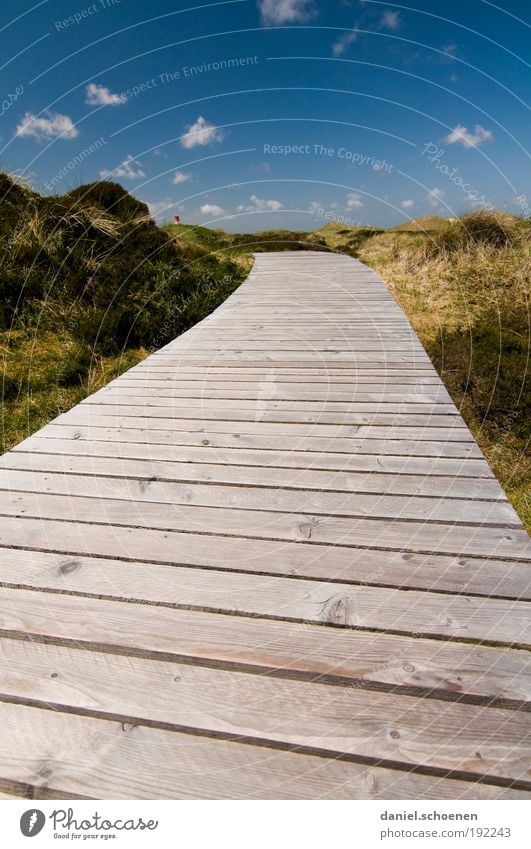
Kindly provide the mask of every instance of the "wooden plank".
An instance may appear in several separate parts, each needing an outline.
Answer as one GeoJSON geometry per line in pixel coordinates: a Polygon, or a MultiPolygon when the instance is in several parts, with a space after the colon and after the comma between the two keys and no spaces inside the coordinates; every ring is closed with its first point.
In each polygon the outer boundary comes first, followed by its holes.
{"type": "Polygon", "coordinates": [[[285,575],[364,584],[425,588],[443,591],[514,598],[528,598],[531,590],[528,564],[498,559],[382,550],[315,547],[308,543],[283,543],[280,551],[278,543],[267,540],[252,540],[190,534],[185,539],[153,530],[114,528],[111,533],[100,527],[95,541],[90,525],[76,524],[71,535],[60,537],[61,524],[28,519],[23,523],[6,516],[1,523],[0,540],[3,545],[45,551],[56,551],[75,556],[80,554],[124,558],[131,561],[154,560],[160,564],[183,565],[277,575],[285,575]]]}
{"type": "Polygon", "coordinates": [[[491,776],[525,781],[531,753],[528,717],[517,711],[454,703],[439,704],[435,699],[421,699],[395,694],[368,692],[360,688],[334,687],[255,674],[130,658],[18,640],[0,640],[0,655],[3,661],[0,673],[0,691],[4,696],[28,699],[33,703],[69,706],[96,716],[106,713],[135,722],[144,720],[158,727],[168,724],[178,731],[206,732],[238,739],[272,741],[286,746],[370,758],[383,762],[491,776]],[[86,681],[98,681],[97,689],[86,681]]]}
{"type": "Polygon", "coordinates": [[[361,681],[367,693],[377,692],[373,685],[380,684],[385,693],[401,687],[427,695],[434,690],[439,711],[444,711],[448,700],[458,701],[466,695],[488,705],[492,699],[523,701],[529,699],[531,673],[527,651],[429,639],[375,632],[274,620],[107,600],[59,593],[4,589],[6,604],[0,612],[0,632],[5,636],[60,642],[80,648],[93,648],[147,658],[229,667],[238,670],[249,669],[292,679],[350,684],[361,681]]]}
{"type": "MultiPolygon", "coordinates": [[[[357,424],[323,424],[261,420],[244,419],[236,426],[233,420],[206,419],[203,415],[196,419],[181,417],[166,418],[166,427],[160,419],[150,416],[120,417],[115,423],[109,420],[109,416],[98,411],[93,411],[87,416],[87,407],[78,405],[68,412],[57,417],[50,425],[105,427],[107,429],[125,430],[144,428],[145,432],[158,434],[158,430],[181,431],[192,433],[208,430],[218,433],[267,435],[305,437],[325,437],[329,440],[357,438],[360,433],[392,438],[397,429],[422,432],[429,438],[433,433],[434,439],[441,429],[463,431],[463,421],[458,415],[452,418],[437,416],[388,416],[376,414],[371,417],[372,422],[366,416],[357,424]]],[[[349,451],[350,442],[338,443],[334,450],[349,451]]]]}
{"type": "MultiPolygon", "coordinates": [[[[146,501],[171,505],[190,505],[233,508],[258,511],[262,510],[341,517],[367,515],[368,510],[374,517],[395,508],[397,515],[411,512],[434,518],[459,519],[448,508],[454,509],[454,499],[449,496],[442,499],[418,497],[410,498],[381,494],[359,493],[355,500],[337,492],[309,492],[305,490],[255,487],[242,485],[169,482],[155,480],[141,486],[136,480],[98,475],[82,475],[8,470],[0,474],[0,491],[36,493],[50,493],[72,497],[115,498],[141,504],[146,501]]],[[[484,508],[493,508],[480,502],[467,501],[462,507],[466,523],[478,522],[486,524],[496,516],[506,524],[518,524],[509,505],[502,501],[503,512],[490,514],[484,508]]]]}
{"type": "MultiPolygon", "coordinates": [[[[125,460],[113,457],[87,457],[78,455],[34,454],[17,451],[11,457],[1,460],[4,470],[28,471],[122,478],[134,482],[141,492],[155,482],[169,482],[207,484],[215,483],[228,486],[254,487],[278,490],[301,491],[307,494],[307,510],[322,503],[315,495],[323,488],[332,493],[341,494],[343,503],[357,495],[379,494],[428,498],[448,497],[471,500],[471,492],[491,501],[503,502],[496,482],[479,478],[473,481],[477,486],[471,491],[469,478],[431,477],[424,467],[425,476],[417,474],[371,474],[369,465],[366,472],[330,472],[315,470],[293,470],[290,479],[286,478],[286,469],[270,467],[266,468],[204,463],[161,463],[154,460],[125,460]]],[[[8,473],[2,486],[9,488],[7,481],[13,478],[8,473]]],[[[463,511],[467,504],[457,504],[463,511]]],[[[264,499],[268,499],[268,494],[264,491],[264,499]]],[[[425,503],[426,508],[430,509],[430,503],[425,503]]],[[[400,468],[395,460],[395,468],[400,468]]]]}
{"type": "MultiPolygon", "coordinates": [[[[294,327],[291,336],[292,344],[297,343],[307,347],[309,343],[319,342],[324,345],[333,347],[336,343],[363,348],[381,343],[386,340],[390,340],[392,344],[399,342],[406,345],[410,343],[418,347],[419,343],[412,332],[395,326],[378,330],[377,339],[371,330],[353,329],[348,331],[335,329],[329,326],[319,329],[311,328],[307,334],[301,335],[300,330],[294,327]]],[[[210,330],[208,336],[208,344],[217,347],[227,342],[233,345],[240,341],[244,343],[278,343],[286,340],[286,330],[273,327],[258,329],[254,326],[241,328],[237,338],[233,328],[224,323],[210,330]]],[[[200,324],[186,333],[181,339],[185,339],[187,346],[196,342],[201,343],[204,350],[205,345],[204,328],[200,324]]]]}
{"type": "Polygon", "coordinates": [[[149,357],[120,376],[124,379],[128,378],[167,376],[173,379],[177,377],[198,379],[223,378],[233,380],[242,378],[247,379],[258,379],[273,373],[278,380],[287,379],[292,382],[302,377],[307,381],[327,382],[339,385],[344,382],[361,381],[371,382],[384,380],[388,383],[406,381],[421,384],[425,381],[438,383],[440,378],[432,365],[410,370],[390,371],[382,368],[370,369],[340,369],[277,367],[254,368],[243,365],[234,368],[212,365],[206,368],[201,367],[179,368],[179,370],[156,363],[149,357]]]}
{"type": "Polygon", "coordinates": [[[386,769],[269,748],[197,737],[110,720],[64,714],[27,706],[4,704],[0,706],[0,776],[35,786],[35,798],[41,798],[52,789],[60,799],[69,793],[89,797],[115,799],[250,799],[363,799],[367,798],[456,799],[524,799],[526,794],[513,789],[435,776],[420,775],[407,770],[386,769]]]}
{"type": "MultiPolygon", "coordinates": [[[[185,529],[245,536],[303,538],[336,544],[357,544],[358,530],[350,531],[356,519],[368,517],[375,521],[382,518],[404,523],[407,532],[409,520],[416,521],[446,523],[446,533],[453,524],[454,535],[474,535],[474,526],[479,525],[487,536],[504,528],[520,529],[520,521],[509,502],[479,502],[464,500],[380,494],[376,495],[359,494],[344,507],[338,497],[335,510],[328,510],[326,501],[316,497],[314,503],[317,509],[299,509],[302,501],[288,491],[281,504],[275,504],[272,510],[258,500],[235,506],[221,505],[192,506],[185,504],[165,504],[137,499],[142,515],[141,523],[148,527],[185,529]]],[[[0,515],[16,514],[56,518],[55,511],[68,510],[65,516],[88,521],[125,523],[132,507],[119,499],[105,499],[101,493],[90,492],[89,497],[71,490],[64,494],[0,490],[0,515]]],[[[531,562],[531,543],[526,554],[531,562]]]]}
{"type": "Polygon", "coordinates": [[[106,389],[95,393],[86,400],[81,402],[81,406],[98,407],[114,407],[124,411],[124,415],[134,415],[138,409],[153,409],[167,416],[172,408],[200,411],[199,415],[212,411],[216,413],[239,412],[250,411],[253,419],[265,412],[277,411],[281,414],[285,411],[303,415],[308,413],[319,417],[328,415],[340,419],[351,413],[376,412],[381,408],[388,413],[428,413],[432,411],[439,415],[456,415],[456,408],[451,404],[428,401],[416,401],[390,402],[378,400],[365,402],[326,402],[290,400],[286,401],[265,398],[258,400],[202,398],[195,403],[191,403],[191,399],[183,399],[168,397],[137,397],[121,391],[106,389]]]}
{"type": "Polygon", "coordinates": [[[176,388],[167,389],[149,386],[138,387],[115,383],[90,397],[100,399],[108,397],[122,399],[140,398],[151,401],[170,398],[177,402],[182,399],[233,400],[259,401],[268,400],[302,403],[316,402],[328,405],[343,403],[347,404],[368,403],[374,401],[378,403],[426,403],[435,404],[439,402],[447,403],[449,399],[448,394],[440,390],[420,392],[416,389],[412,392],[406,389],[396,392],[383,391],[366,392],[360,391],[350,392],[313,392],[305,388],[300,389],[296,392],[292,390],[285,391],[276,385],[264,381],[263,384],[258,383],[255,388],[249,391],[238,386],[231,388],[213,389],[202,387],[194,389],[176,388]]]}
{"type": "MultiPolygon", "coordinates": [[[[376,368],[390,370],[428,368],[430,362],[425,354],[407,356],[394,354],[387,356],[382,352],[377,355],[373,352],[349,353],[334,354],[329,352],[324,356],[317,351],[310,354],[294,353],[290,356],[281,352],[258,353],[251,357],[247,352],[222,354],[222,352],[210,352],[206,346],[204,353],[179,351],[167,356],[159,356],[158,363],[167,367],[177,367],[183,364],[188,367],[192,365],[203,366],[214,365],[256,367],[274,367],[325,368],[376,368]]],[[[156,354],[151,355],[157,360],[156,354]]]]}
{"type": "MultiPolygon", "coordinates": [[[[298,450],[250,449],[239,439],[237,446],[224,447],[213,444],[203,436],[196,438],[196,445],[176,444],[172,446],[153,445],[149,456],[154,459],[175,460],[190,462],[211,462],[244,465],[331,469],[346,471],[356,467],[356,456],[409,456],[433,458],[468,458],[479,459],[483,456],[475,443],[471,442],[399,440],[385,439],[350,439],[348,453],[329,451],[325,453],[307,451],[299,444],[298,450]]],[[[118,445],[114,443],[102,445],[100,440],[92,441],[76,439],[53,440],[36,436],[28,439],[15,450],[33,451],[40,453],[63,453],[112,456],[146,457],[145,448],[123,441],[118,445]]]]}
{"type": "MultiPolygon", "coordinates": [[[[154,537],[150,533],[145,544],[139,544],[143,533],[137,530],[132,539],[121,529],[114,540],[106,534],[94,551],[98,557],[107,556],[125,557],[128,561],[154,559],[161,564],[184,565],[325,580],[335,582],[430,589],[436,591],[525,599],[531,598],[531,577],[528,565],[514,561],[361,549],[321,548],[318,552],[308,543],[288,543],[283,545],[281,558],[276,543],[265,540],[214,538],[190,535],[185,549],[180,552],[181,560],[176,559],[177,552],[168,545],[166,536],[155,533],[155,552],[148,547],[154,537]]],[[[49,526],[27,520],[24,525],[28,564],[42,555],[31,548],[54,550],[54,541],[48,536],[49,526]]],[[[90,528],[79,526],[77,536],[55,543],[56,549],[72,555],[89,552],[90,528]]],[[[16,583],[23,580],[19,567],[19,551],[13,551],[12,557],[5,548],[1,551],[4,562],[4,580],[16,583]]],[[[6,545],[20,545],[16,520],[4,519],[2,539],[6,545]]],[[[105,479],[101,481],[105,494],[123,496],[128,482],[105,479]]],[[[153,483],[154,499],[164,500],[165,490],[153,483]]],[[[187,490],[202,491],[202,487],[187,487],[183,497],[187,496],[187,490]]],[[[136,487],[132,485],[130,495],[134,498],[136,487]]],[[[31,571],[27,572],[31,584],[31,571]]],[[[227,503],[232,503],[228,494],[227,503]]],[[[194,493],[189,500],[193,503],[194,493]]]]}
{"type": "MultiPolygon", "coordinates": [[[[294,303],[281,305],[268,309],[268,303],[247,304],[235,301],[223,310],[225,320],[234,316],[238,318],[242,316],[253,320],[258,319],[275,320],[277,316],[285,318],[295,318],[303,322],[306,316],[314,316],[321,311],[319,306],[313,308],[310,304],[306,309],[303,304],[294,303]]],[[[366,300],[358,303],[345,303],[327,307],[326,316],[330,319],[341,320],[345,318],[358,318],[361,310],[366,322],[381,318],[393,318],[396,314],[396,305],[391,300],[384,304],[377,301],[366,300]]],[[[162,348],[156,354],[163,356],[166,349],[162,348]]]]}
{"type": "MultiPolygon", "coordinates": [[[[120,377],[110,382],[107,386],[113,386],[120,381],[120,385],[134,387],[179,387],[191,389],[196,388],[230,388],[255,389],[257,382],[273,380],[284,392],[291,388],[300,389],[300,382],[296,382],[296,376],[292,374],[257,372],[245,374],[225,372],[213,373],[206,371],[203,375],[199,372],[174,373],[155,370],[148,372],[133,374],[126,372],[120,377]]],[[[378,382],[378,376],[363,375],[358,378],[336,378],[333,382],[317,375],[305,375],[303,384],[313,391],[328,391],[334,386],[338,392],[346,393],[359,389],[365,391],[379,391],[383,386],[394,391],[420,389],[424,390],[437,389],[437,379],[429,377],[416,379],[408,376],[394,376],[386,379],[384,384],[378,382]]]]}
{"type": "Polygon", "coordinates": [[[150,427],[157,427],[156,420],[164,420],[171,423],[168,427],[173,427],[173,422],[179,420],[208,422],[213,421],[223,421],[265,423],[332,425],[344,426],[373,424],[413,426],[424,426],[429,425],[446,427],[462,421],[457,413],[444,413],[427,405],[423,413],[415,412],[409,404],[405,411],[388,410],[348,412],[331,413],[327,412],[312,413],[303,411],[279,410],[270,410],[255,406],[245,410],[211,408],[207,410],[204,406],[193,406],[187,403],[178,410],[160,406],[97,404],[92,404],[88,399],[56,419],[61,423],[77,422],[87,424],[93,423],[97,416],[105,417],[107,426],[112,424],[113,417],[117,424],[123,425],[130,420],[135,420],[133,426],[138,427],[144,419],[148,421],[150,427]]]}
{"type": "Polygon", "coordinates": [[[372,386],[377,390],[384,388],[391,388],[395,385],[407,385],[413,388],[442,388],[438,375],[430,370],[422,370],[411,372],[390,372],[370,370],[357,372],[343,369],[335,369],[332,373],[322,369],[303,369],[287,368],[283,369],[272,367],[257,369],[241,367],[234,370],[215,366],[203,370],[196,368],[174,370],[154,362],[149,358],[123,374],[113,379],[109,385],[116,382],[141,382],[142,378],[170,377],[176,382],[185,385],[209,382],[232,385],[235,381],[248,383],[250,388],[254,387],[259,380],[268,379],[300,389],[301,370],[304,374],[306,383],[316,388],[333,387],[346,392],[351,388],[361,388],[366,385],[372,386]]]}
{"type": "MultiPolygon", "coordinates": [[[[252,428],[256,435],[240,431],[236,437],[232,432],[235,427],[222,423],[214,424],[215,429],[208,432],[194,430],[194,426],[188,431],[176,430],[160,432],[153,434],[145,430],[105,428],[97,427],[78,428],[51,422],[38,432],[38,439],[74,439],[102,441],[123,441],[131,444],[136,442],[169,443],[172,436],[173,444],[180,445],[204,444],[204,438],[224,440],[219,443],[219,447],[234,447],[238,445],[266,450],[279,449],[278,439],[274,437],[275,426],[271,424],[271,436],[269,427],[252,428]]],[[[311,429],[299,431],[294,438],[289,436],[291,428],[278,428],[283,435],[282,448],[291,451],[303,450],[324,453],[351,453],[352,444],[350,439],[412,441],[416,443],[439,441],[470,444],[473,440],[470,433],[460,426],[444,428],[417,428],[365,426],[359,426],[350,436],[343,437],[335,433],[333,444],[329,438],[316,436],[311,429]]]]}
{"type": "MultiPolygon", "coordinates": [[[[476,640],[492,640],[495,626],[495,641],[519,644],[530,642],[531,608],[529,603],[482,597],[452,596],[441,593],[336,583],[332,585],[326,581],[305,581],[299,579],[183,568],[172,576],[177,585],[154,597],[149,586],[150,576],[146,569],[137,591],[144,594],[135,596],[132,587],[124,589],[127,598],[150,599],[192,608],[317,623],[330,623],[348,627],[384,631],[389,627],[395,632],[476,640]]],[[[118,593],[112,580],[114,571],[125,572],[123,567],[109,572],[105,595],[112,596],[118,593]]],[[[166,579],[170,580],[169,570],[157,570],[166,574],[166,579]]],[[[94,587],[84,591],[97,593],[94,587]]]]}
{"type": "Polygon", "coordinates": [[[467,498],[478,493],[499,501],[499,486],[496,481],[480,477],[476,479],[451,477],[453,468],[464,474],[474,461],[459,461],[419,458],[383,458],[359,457],[358,471],[325,471],[310,469],[298,469],[287,476],[288,469],[270,467],[244,466],[209,463],[167,463],[149,459],[122,459],[115,457],[93,457],[65,454],[39,454],[17,450],[0,459],[0,470],[58,472],[123,478],[146,482],[141,485],[148,487],[153,481],[212,483],[308,491],[308,505],[312,503],[313,491],[325,490],[349,495],[376,493],[441,497],[445,495],[467,498]]]}
{"type": "MultiPolygon", "coordinates": [[[[254,356],[264,353],[269,355],[274,352],[281,352],[288,357],[297,354],[305,355],[313,353],[311,349],[311,344],[303,341],[270,341],[239,338],[231,342],[221,340],[217,342],[211,338],[206,350],[213,355],[236,355],[244,353],[250,353],[254,356]]],[[[388,356],[411,354],[426,355],[419,342],[412,343],[408,339],[403,342],[397,341],[388,341],[382,339],[379,343],[366,340],[338,343],[326,343],[319,346],[320,354],[345,355],[358,357],[362,354],[373,354],[388,356]]],[[[181,350],[188,355],[194,356],[197,352],[200,357],[205,353],[205,345],[200,342],[195,346],[191,340],[181,350]]],[[[160,358],[175,356],[170,353],[166,355],[160,354],[160,358]]]]}
{"type": "Polygon", "coordinates": [[[222,366],[229,368],[245,367],[254,369],[283,368],[297,368],[301,371],[318,368],[333,369],[341,368],[350,373],[369,369],[374,370],[384,370],[391,373],[399,374],[405,371],[428,369],[428,362],[419,356],[417,359],[391,356],[387,358],[382,354],[378,357],[368,354],[356,356],[327,354],[326,358],[317,354],[303,357],[299,355],[290,358],[286,355],[272,353],[259,356],[251,356],[244,352],[230,356],[206,352],[202,355],[181,353],[177,356],[161,359],[158,364],[167,370],[188,369],[195,367],[206,369],[213,366],[222,366]]]}
{"type": "MultiPolygon", "coordinates": [[[[233,312],[229,313],[225,304],[220,312],[205,319],[201,323],[201,329],[225,327],[231,327],[240,332],[243,328],[252,327],[266,328],[271,327],[277,328],[290,326],[291,333],[300,331],[295,325],[291,316],[271,316],[266,311],[262,310],[254,316],[244,314],[243,310],[237,314],[233,312]],[[238,319],[239,314],[241,318],[241,323],[238,319]]],[[[339,323],[336,315],[320,313],[316,310],[305,314],[304,327],[309,329],[327,327],[332,331],[340,329],[351,328],[353,332],[357,327],[365,331],[373,329],[373,324],[366,317],[353,314],[343,314],[339,323]]],[[[396,327],[402,330],[406,329],[410,326],[404,316],[397,312],[381,318],[378,324],[378,328],[396,327]]],[[[161,351],[169,348],[172,343],[168,343],[161,351]]]]}
{"type": "MultiPolygon", "coordinates": [[[[422,518],[406,515],[416,513],[413,508],[408,508],[409,499],[404,498],[401,513],[394,506],[394,519],[346,517],[306,512],[298,513],[177,505],[163,505],[145,501],[133,516],[131,505],[120,500],[77,497],[35,493],[10,493],[3,491],[0,504],[0,515],[15,515],[56,519],[61,518],[103,524],[140,527],[164,530],[228,535],[247,538],[300,541],[310,540],[314,544],[330,544],[336,546],[364,546],[395,550],[414,549],[428,551],[488,556],[502,546],[506,556],[531,562],[531,541],[520,525],[488,524],[489,519],[514,515],[509,504],[482,502],[481,507],[485,516],[485,523],[477,526],[465,524],[467,504],[461,517],[462,524],[431,520],[430,506],[416,508],[416,512],[425,514],[422,518]]],[[[432,513],[436,513],[436,502],[428,498],[428,505],[433,503],[432,513]]],[[[460,502],[456,501],[454,508],[456,519],[460,502]]],[[[378,507],[378,511],[383,514],[386,508],[378,507]]]]}

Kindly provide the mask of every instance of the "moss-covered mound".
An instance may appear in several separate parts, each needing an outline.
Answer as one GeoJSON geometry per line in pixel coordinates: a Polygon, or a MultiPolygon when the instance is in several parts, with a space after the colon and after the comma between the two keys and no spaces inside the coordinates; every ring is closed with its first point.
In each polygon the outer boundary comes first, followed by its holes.
{"type": "Polygon", "coordinates": [[[154,224],[145,205],[115,183],[99,182],[80,187],[62,196],[43,197],[5,174],[0,175],[0,353],[3,358],[3,383],[0,387],[5,404],[3,447],[8,447],[56,414],[65,409],[150,350],[162,346],[209,313],[245,278],[252,261],[227,250],[215,250],[177,240],[154,224]]]}

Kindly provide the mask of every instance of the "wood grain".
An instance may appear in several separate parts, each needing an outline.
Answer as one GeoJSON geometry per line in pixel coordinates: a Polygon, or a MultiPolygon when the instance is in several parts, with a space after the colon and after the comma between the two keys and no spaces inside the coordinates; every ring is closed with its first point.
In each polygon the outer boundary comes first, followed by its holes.
{"type": "MultiPolygon", "coordinates": [[[[396,687],[413,688],[440,698],[457,700],[465,695],[479,699],[520,702],[529,700],[531,671],[528,651],[422,638],[338,628],[341,607],[330,607],[330,624],[316,625],[168,607],[75,595],[69,588],[82,591],[86,586],[84,572],[93,577],[98,588],[107,583],[106,592],[112,593],[115,578],[117,594],[122,591],[125,570],[114,570],[106,577],[105,569],[109,563],[89,562],[84,558],[62,558],[58,572],[47,579],[63,592],[46,592],[7,588],[3,590],[5,601],[0,620],[0,631],[7,635],[66,642],[82,648],[100,647],[112,652],[179,660],[201,661],[223,667],[252,668],[260,671],[316,681],[332,679],[347,683],[386,684],[393,693],[396,687]]],[[[162,585],[154,572],[153,589],[147,596],[155,600],[162,585]]],[[[140,571],[131,569],[132,602],[140,571]]],[[[177,584],[170,599],[179,591],[177,584]]]]}
{"type": "Polygon", "coordinates": [[[333,759],[156,729],[119,721],[83,717],[18,705],[2,704],[0,708],[2,743],[0,750],[0,773],[10,779],[33,785],[36,798],[63,797],[66,792],[94,798],[123,799],[368,799],[524,799],[527,795],[514,789],[416,774],[405,770],[386,769],[375,765],[365,766],[333,759]]]}
{"type": "Polygon", "coordinates": [[[125,717],[132,723],[147,721],[161,728],[166,722],[178,730],[199,731],[241,739],[267,740],[292,747],[347,754],[397,763],[476,774],[479,759],[483,774],[525,780],[531,754],[531,741],[522,744],[529,726],[526,714],[489,707],[449,703],[394,694],[369,692],[359,688],[332,686],[247,673],[124,657],[26,641],[0,640],[0,692],[8,696],[101,714],[125,717]]]}

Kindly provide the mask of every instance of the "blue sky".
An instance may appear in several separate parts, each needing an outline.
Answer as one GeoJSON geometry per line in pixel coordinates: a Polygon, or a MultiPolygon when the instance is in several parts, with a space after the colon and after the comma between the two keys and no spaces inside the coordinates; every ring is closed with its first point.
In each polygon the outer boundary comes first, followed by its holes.
{"type": "Polygon", "coordinates": [[[312,230],[329,220],[390,226],[424,214],[456,215],[471,209],[497,207],[528,214],[531,198],[529,145],[531,122],[528,104],[530,43],[529,2],[522,0],[410,0],[403,5],[367,0],[235,0],[213,3],[169,0],[4,0],[1,11],[3,95],[0,131],[0,168],[27,177],[42,193],[60,193],[95,179],[115,179],[148,204],[160,221],[179,213],[183,221],[241,231],[283,227],[312,230]]]}

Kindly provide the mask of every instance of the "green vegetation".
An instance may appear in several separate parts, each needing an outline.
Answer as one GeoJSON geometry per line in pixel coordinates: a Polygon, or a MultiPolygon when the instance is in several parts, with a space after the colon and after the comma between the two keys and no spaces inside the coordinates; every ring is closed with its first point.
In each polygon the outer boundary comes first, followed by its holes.
{"type": "Polygon", "coordinates": [[[430,234],[447,229],[450,223],[449,219],[439,216],[426,216],[413,219],[402,223],[390,229],[388,232],[416,233],[420,232],[430,234]]]}
{"type": "Polygon", "coordinates": [[[346,253],[356,256],[363,243],[368,239],[385,232],[381,229],[370,227],[352,227],[331,222],[316,232],[326,243],[334,251],[346,253]]]}
{"type": "Polygon", "coordinates": [[[258,233],[244,234],[235,234],[220,230],[211,230],[198,226],[179,224],[166,225],[163,229],[172,236],[178,245],[192,244],[204,251],[209,248],[215,250],[234,251],[238,254],[267,251],[298,250],[318,249],[326,251],[329,247],[325,238],[317,231],[313,233],[282,230],[263,231],[258,233]]]}
{"type": "Polygon", "coordinates": [[[252,234],[238,234],[181,224],[156,227],[145,206],[116,184],[104,182],[81,187],[61,197],[44,198],[5,175],[0,175],[0,351],[4,362],[2,449],[8,448],[207,315],[237,287],[251,269],[253,252],[268,250],[331,250],[354,255],[380,272],[406,312],[447,387],[523,520],[531,527],[531,462],[528,455],[530,399],[526,378],[529,348],[529,296],[531,222],[502,213],[477,212],[452,221],[431,215],[388,230],[331,223],[311,233],[278,230],[252,234]]]}
{"type": "Polygon", "coordinates": [[[253,261],[240,253],[191,241],[177,241],[153,223],[146,205],[133,198],[119,185],[107,182],[87,184],[63,196],[43,197],[5,175],[0,175],[0,351],[3,362],[3,406],[1,447],[4,451],[123,371],[197,322],[223,301],[247,275],[253,261]]]}

